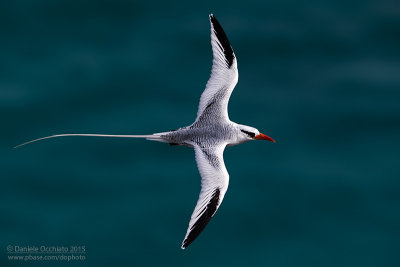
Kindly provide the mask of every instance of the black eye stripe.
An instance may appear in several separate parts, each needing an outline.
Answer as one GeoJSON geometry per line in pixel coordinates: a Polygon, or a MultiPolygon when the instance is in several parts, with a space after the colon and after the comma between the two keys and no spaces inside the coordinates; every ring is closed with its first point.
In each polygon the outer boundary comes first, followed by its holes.
{"type": "Polygon", "coordinates": [[[247,134],[248,135],[253,138],[254,136],[255,138],[255,133],[250,132],[243,130],[241,130],[242,132],[247,134]]]}

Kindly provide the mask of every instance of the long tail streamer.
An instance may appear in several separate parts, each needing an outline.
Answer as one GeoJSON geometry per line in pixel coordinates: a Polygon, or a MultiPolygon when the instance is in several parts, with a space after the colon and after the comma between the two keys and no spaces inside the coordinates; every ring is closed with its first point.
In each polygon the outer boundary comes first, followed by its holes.
{"type": "Polygon", "coordinates": [[[13,148],[15,149],[28,144],[42,140],[47,139],[60,137],[73,136],[77,136],[96,137],[103,137],[130,138],[149,138],[153,140],[161,138],[159,136],[155,135],[120,135],[100,134],[56,134],[58,135],[53,135],[40,138],[29,141],[16,146],[13,148]]]}

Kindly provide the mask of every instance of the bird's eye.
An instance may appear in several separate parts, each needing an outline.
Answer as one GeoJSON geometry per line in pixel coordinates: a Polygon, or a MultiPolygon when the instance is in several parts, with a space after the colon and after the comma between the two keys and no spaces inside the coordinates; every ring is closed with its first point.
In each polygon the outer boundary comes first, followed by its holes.
{"type": "Polygon", "coordinates": [[[247,134],[248,135],[253,138],[255,137],[255,133],[250,132],[243,130],[241,130],[242,132],[247,134]]]}

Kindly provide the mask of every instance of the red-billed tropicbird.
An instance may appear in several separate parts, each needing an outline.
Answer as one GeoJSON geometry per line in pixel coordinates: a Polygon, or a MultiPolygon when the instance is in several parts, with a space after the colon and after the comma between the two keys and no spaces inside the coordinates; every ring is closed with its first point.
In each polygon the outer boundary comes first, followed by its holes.
{"type": "Polygon", "coordinates": [[[119,135],[97,134],[58,134],[37,139],[15,146],[19,147],[37,141],[45,139],[66,136],[86,136],[109,137],[142,138],[149,140],[164,142],[174,145],[181,145],[194,148],[198,169],[202,178],[200,195],[190,220],[186,234],[181,247],[183,249],[190,245],[203,230],[220,206],[228,187],[229,175],[224,164],[223,153],[226,146],[232,146],[254,140],[266,140],[275,142],[273,139],[261,133],[255,128],[235,123],[230,121],[227,108],[230,96],[238,80],[237,60],[229,41],[223,29],[213,14],[209,15],[211,27],[211,42],[213,54],[213,61],[211,75],[201,96],[196,119],[190,126],[180,128],[176,130],[148,135],[119,135]]]}

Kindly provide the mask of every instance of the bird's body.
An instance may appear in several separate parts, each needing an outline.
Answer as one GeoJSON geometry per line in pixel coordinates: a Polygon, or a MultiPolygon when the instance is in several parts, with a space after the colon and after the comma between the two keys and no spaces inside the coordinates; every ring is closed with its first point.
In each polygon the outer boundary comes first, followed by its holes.
{"type": "Polygon", "coordinates": [[[226,35],[216,19],[211,13],[210,17],[211,31],[211,41],[213,53],[213,64],[210,78],[200,99],[196,120],[189,126],[166,132],[157,133],[149,135],[117,135],[95,134],[61,134],[40,138],[22,144],[16,147],[40,140],[64,136],[89,136],[135,138],[145,138],[149,140],[164,142],[174,145],[180,145],[194,148],[196,160],[201,177],[201,189],[198,201],[192,214],[188,229],[182,244],[182,249],[190,245],[201,232],[218,209],[223,199],[229,183],[229,175],[224,164],[223,153],[226,146],[232,146],[258,139],[273,141],[270,137],[260,133],[256,128],[235,123],[230,120],[228,114],[228,103],[232,92],[238,80],[238,74],[236,57],[226,35]]]}
{"type": "Polygon", "coordinates": [[[222,124],[215,124],[200,126],[193,124],[187,127],[180,128],[169,132],[159,133],[153,135],[161,136],[160,137],[159,141],[171,143],[169,144],[174,145],[182,145],[192,147],[196,145],[200,145],[203,147],[212,147],[218,144],[224,144],[230,146],[238,144],[245,140],[238,138],[241,133],[237,124],[232,122],[227,122],[222,124]]]}

